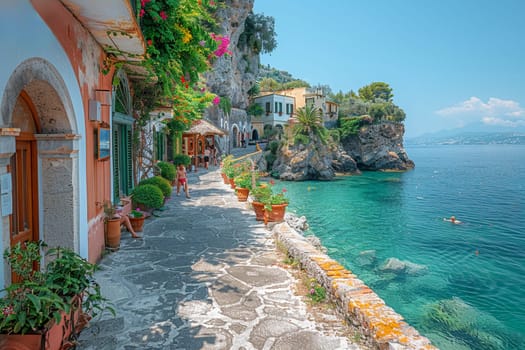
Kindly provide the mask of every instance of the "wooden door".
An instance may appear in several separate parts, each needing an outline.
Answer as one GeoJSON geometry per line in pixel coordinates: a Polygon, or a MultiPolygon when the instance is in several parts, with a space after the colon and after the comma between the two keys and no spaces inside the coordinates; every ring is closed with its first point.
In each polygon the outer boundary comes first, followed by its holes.
{"type": "MultiPolygon", "coordinates": [[[[36,166],[35,141],[31,140],[16,140],[16,153],[11,159],[12,187],[13,208],[12,209],[10,237],[11,247],[20,242],[37,241],[39,236],[38,229],[38,202],[36,180],[36,166]]],[[[13,273],[12,277],[13,283],[19,280],[13,273]]]]}

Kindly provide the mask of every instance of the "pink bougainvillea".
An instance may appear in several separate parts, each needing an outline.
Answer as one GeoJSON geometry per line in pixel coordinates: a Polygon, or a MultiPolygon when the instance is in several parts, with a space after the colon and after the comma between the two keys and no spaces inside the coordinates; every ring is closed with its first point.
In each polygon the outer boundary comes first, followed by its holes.
{"type": "Polygon", "coordinates": [[[218,46],[216,50],[215,49],[214,54],[216,57],[220,57],[226,54],[232,55],[232,52],[228,49],[230,42],[230,38],[226,36],[219,35],[212,33],[209,35],[213,38],[212,39],[216,41],[218,46]]]}
{"type": "Polygon", "coordinates": [[[160,11],[159,16],[160,14],[160,17],[164,20],[166,20],[168,17],[165,11],[160,11]]]}
{"type": "Polygon", "coordinates": [[[218,105],[220,102],[220,98],[219,96],[215,96],[215,97],[212,102],[214,105],[218,105]]]}

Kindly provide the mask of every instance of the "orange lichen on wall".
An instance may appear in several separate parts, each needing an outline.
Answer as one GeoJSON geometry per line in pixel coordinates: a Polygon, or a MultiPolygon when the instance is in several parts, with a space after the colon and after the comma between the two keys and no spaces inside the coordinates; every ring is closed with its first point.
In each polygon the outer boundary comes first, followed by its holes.
{"type": "Polygon", "coordinates": [[[333,270],[329,271],[326,271],[327,276],[337,278],[348,278],[355,277],[352,273],[347,270],[333,270]]]}
{"type": "MultiPolygon", "coordinates": [[[[311,254],[310,247],[303,247],[304,243],[301,241],[300,248],[294,247],[289,247],[289,251],[299,252],[302,261],[309,260],[305,265],[308,272],[322,282],[332,296],[336,298],[336,305],[341,308],[342,313],[355,324],[359,325],[366,336],[370,337],[371,344],[380,349],[422,349],[433,350],[438,349],[431,345],[429,340],[421,335],[404,321],[403,317],[387,306],[383,300],[350,271],[346,269],[340,264],[327,256],[317,253],[311,254]]],[[[278,235],[286,236],[290,235],[294,236],[299,235],[294,231],[283,226],[283,231],[279,230],[278,235]]],[[[287,243],[294,242],[288,239],[287,243]]]]}
{"type": "Polygon", "coordinates": [[[389,340],[398,339],[404,334],[401,328],[401,324],[397,321],[389,319],[384,319],[386,320],[372,321],[369,324],[374,333],[375,338],[380,341],[385,341],[389,340]]]}

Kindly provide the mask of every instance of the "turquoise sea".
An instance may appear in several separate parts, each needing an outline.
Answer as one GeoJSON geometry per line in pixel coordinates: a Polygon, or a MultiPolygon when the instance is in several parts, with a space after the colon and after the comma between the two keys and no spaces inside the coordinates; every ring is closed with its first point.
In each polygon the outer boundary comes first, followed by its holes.
{"type": "Polygon", "coordinates": [[[411,324],[441,349],[525,349],[525,146],[513,145],[463,145],[459,146],[419,146],[405,149],[417,166],[414,170],[403,173],[366,172],[358,176],[341,177],[331,182],[280,182],[276,186],[286,187],[291,202],[288,210],[308,218],[310,233],[319,237],[330,255],[355,273],[382,298],[411,324]],[[398,259],[404,268],[398,271],[385,269],[385,262],[391,258],[398,259]],[[456,225],[442,219],[455,215],[463,224],[456,225]]]}

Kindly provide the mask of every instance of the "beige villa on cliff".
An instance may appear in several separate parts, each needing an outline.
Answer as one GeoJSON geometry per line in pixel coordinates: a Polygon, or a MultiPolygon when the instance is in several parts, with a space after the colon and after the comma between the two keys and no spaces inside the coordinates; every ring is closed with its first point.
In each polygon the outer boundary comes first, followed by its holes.
{"type": "Polygon", "coordinates": [[[264,129],[270,126],[283,129],[289,125],[289,119],[293,117],[293,113],[297,110],[307,105],[312,105],[320,111],[324,124],[328,129],[336,126],[338,118],[339,105],[325,96],[321,89],[310,89],[305,87],[301,87],[273,92],[274,93],[263,93],[255,98],[253,102],[259,104],[263,110],[263,116],[252,118],[251,122],[252,128],[252,140],[256,140],[264,135],[264,129]]]}

